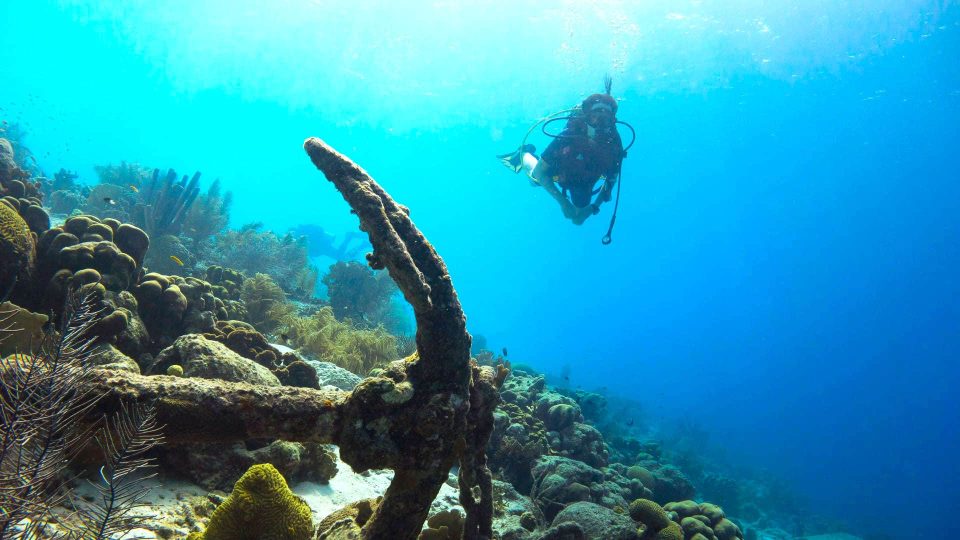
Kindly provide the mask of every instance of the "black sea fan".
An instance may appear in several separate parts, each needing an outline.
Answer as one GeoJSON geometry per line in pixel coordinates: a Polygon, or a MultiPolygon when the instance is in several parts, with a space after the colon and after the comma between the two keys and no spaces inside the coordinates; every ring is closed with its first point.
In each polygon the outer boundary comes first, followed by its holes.
{"type": "MultiPolygon", "coordinates": [[[[91,374],[92,340],[87,338],[100,313],[95,307],[95,298],[74,291],[69,295],[59,331],[49,330],[37,346],[0,360],[0,517],[0,538],[38,538],[43,522],[56,521],[52,510],[63,507],[69,495],[68,487],[73,478],[69,472],[69,466],[78,453],[87,445],[99,423],[90,421],[93,408],[101,396],[92,393],[84,383],[91,374]]],[[[124,405],[118,415],[107,419],[96,438],[107,454],[107,464],[100,470],[104,485],[97,487],[103,496],[101,504],[83,504],[75,517],[83,529],[69,534],[65,538],[100,539],[131,528],[130,513],[143,498],[140,480],[151,477],[137,472],[151,466],[144,454],[160,441],[153,405],[124,405]]],[[[0,340],[20,330],[14,326],[12,313],[0,313],[0,340]]]]}
{"type": "MultiPolygon", "coordinates": [[[[62,503],[68,478],[66,468],[89,438],[92,427],[84,427],[81,421],[95,404],[97,396],[83,390],[81,383],[88,374],[91,341],[85,338],[98,316],[91,298],[70,295],[59,335],[49,332],[32,352],[22,352],[0,360],[0,509],[0,539],[13,534],[13,530],[28,517],[22,537],[31,539],[37,521],[48,517],[50,509],[62,503]]],[[[18,331],[14,326],[11,313],[0,313],[0,340],[18,331]]]]}
{"type": "Polygon", "coordinates": [[[106,421],[106,426],[98,433],[97,441],[105,453],[106,463],[100,469],[100,479],[94,485],[100,496],[94,503],[81,505],[78,515],[83,525],[83,539],[101,540],[124,534],[136,526],[141,517],[134,515],[134,510],[148,505],[143,502],[149,490],[145,481],[157,476],[155,472],[149,472],[156,466],[147,453],[161,442],[161,428],[157,425],[156,411],[152,404],[123,405],[121,412],[106,421]]]}

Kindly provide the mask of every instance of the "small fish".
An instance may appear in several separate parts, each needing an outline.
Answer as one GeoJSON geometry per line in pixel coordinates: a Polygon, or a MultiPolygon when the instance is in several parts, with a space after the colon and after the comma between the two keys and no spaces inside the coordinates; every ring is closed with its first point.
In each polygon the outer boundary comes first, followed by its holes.
{"type": "Polygon", "coordinates": [[[632,418],[630,418],[627,423],[628,426],[633,426],[634,424],[634,419],[632,418]]]}
{"type": "Polygon", "coordinates": [[[184,262],[181,259],[174,255],[170,255],[169,258],[175,263],[179,266],[184,266],[184,262]]]}
{"type": "Polygon", "coordinates": [[[568,382],[569,382],[570,379],[569,375],[563,375],[563,379],[568,382]]]}
{"type": "Polygon", "coordinates": [[[139,193],[139,189],[135,186],[133,185],[129,185],[130,189],[135,193],[139,193]]]}
{"type": "Polygon", "coordinates": [[[503,347],[502,349],[502,353],[504,357],[508,356],[508,351],[506,347],[503,347]]]}
{"type": "Polygon", "coordinates": [[[104,203],[108,204],[109,205],[116,205],[116,201],[113,199],[109,197],[104,197],[103,199],[104,203]]]}
{"type": "Polygon", "coordinates": [[[281,333],[280,336],[284,343],[285,343],[289,340],[289,336],[287,334],[283,333],[281,333]]]}

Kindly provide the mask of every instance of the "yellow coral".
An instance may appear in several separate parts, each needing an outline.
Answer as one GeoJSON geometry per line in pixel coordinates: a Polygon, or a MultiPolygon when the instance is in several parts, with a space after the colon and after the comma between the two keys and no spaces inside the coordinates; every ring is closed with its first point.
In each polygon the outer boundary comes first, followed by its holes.
{"type": "Polygon", "coordinates": [[[655,502],[650,500],[641,498],[633,501],[629,507],[629,513],[631,518],[636,521],[644,524],[656,532],[669,526],[671,522],[663,508],[655,502]]]}
{"type": "Polygon", "coordinates": [[[27,282],[31,276],[34,264],[35,252],[33,236],[27,224],[15,210],[5,202],[0,202],[0,295],[8,293],[15,283],[19,283],[23,286],[28,286],[27,282]]]}
{"type": "Polygon", "coordinates": [[[668,526],[658,531],[654,537],[654,540],[684,540],[684,533],[680,526],[673,522],[671,522],[668,526]]]}
{"type": "Polygon", "coordinates": [[[247,310],[250,323],[258,330],[265,333],[273,332],[282,322],[293,315],[295,308],[287,301],[285,293],[269,275],[258,273],[254,277],[244,280],[241,295],[247,310]]]}
{"type": "Polygon", "coordinates": [[[306,502],[292,493],[283,477],[272,464],[258,464],[252,466],[236,483],[232,492],[214,512],[204,534],[194,536],[192,540],[312,540],[314,531],[310,508],[306,502]]]}
{"type": "Polygon", "coordinates": [[[293,344],[304,352],[314,356],[320,360],[336,364],[352,372],[365,376],[373,369],[397,359],[396,338],[381,327],[372,330],[360,329],[347,322],[338,321],[334,316],[332,308],[324,307],[308,318],[288,318],[285,332],[293,344]]]}

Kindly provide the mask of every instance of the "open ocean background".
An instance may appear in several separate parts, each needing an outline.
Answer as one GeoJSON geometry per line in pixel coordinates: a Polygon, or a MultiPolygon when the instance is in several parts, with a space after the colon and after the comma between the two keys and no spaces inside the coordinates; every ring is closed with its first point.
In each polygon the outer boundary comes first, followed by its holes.
{"type": "MultiPolygon", "coordinates": [[[[278,232],[309,222],[339,234],[356,229],[356,219],[300,148],[306,136],[320,136],[359,163],[405,206],[448,264],[474,334],[484,334],[492,349],[551,375],[568,369],[572,385],[634,399],[645,424],[665,432],[680,422],[702,430],[705,459],[768,471],[787,480],[813,512],[844,520],[860,533],[882,532],[893,538],[952,538],[960,533],[955,516],[960,498],[960,410],[956,397],[960,378],[960,4],[951,0],[482,2],[170,1],[165,2],[4,0],[0,4],[0,118],[20,123],[29,133],[25,141],[49,176],[63,166],[93,184],[95,165],[128,161],[221,179],[234,194],[233,226],[257,221],[278,232]],[[553,200],[498,164],[493,155],[513,150],[531,123],[600,90],[608,72],[620,104],[619,118],[634,125],[638,138],[623,166],[622,200],[611,246],[600,245],[613,205],[578,228],[563,219],[553,200]]],[[[542,149],[549,140],[538,134],[533,141],[542,149]]]]}

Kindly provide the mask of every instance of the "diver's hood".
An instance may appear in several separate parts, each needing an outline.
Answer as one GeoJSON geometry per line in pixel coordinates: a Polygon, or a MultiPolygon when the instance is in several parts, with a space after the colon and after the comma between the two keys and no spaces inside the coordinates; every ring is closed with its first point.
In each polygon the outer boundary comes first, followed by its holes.
{"type": "Polygon", "coordinates": [[[583,101],[581,105],[583,112],[588,112],[595,107],[607,108],[615,115],[617,111],[618,105],[615,99],[611,96],[607,94],[601,94],[597,93],[590,96],[583,101]]]}

